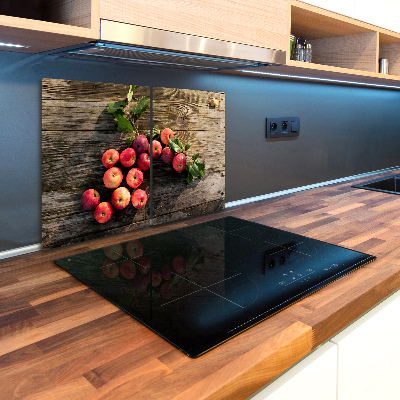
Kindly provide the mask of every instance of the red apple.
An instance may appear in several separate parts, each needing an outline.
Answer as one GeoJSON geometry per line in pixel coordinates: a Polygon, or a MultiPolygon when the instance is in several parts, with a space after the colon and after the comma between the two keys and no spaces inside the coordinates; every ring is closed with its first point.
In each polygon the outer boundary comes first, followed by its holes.
{"type": "Polygon", "coordinates": [[[173,164],[173,167],[176,171],[181,172],[185,169],[186,165],[186,157],[183,153],[179,153],[174,156],[172,164],[173,164]]]}
{"type": "Polygon", "coordinates": [[[162,266],[160,271],[162,276],[165,280],[169,280],[171,276],[172,272],[172,268],[171,266],[166,264],[162,266]]]}
{"type": "Polygon", "coordinates": [[[108,259],[115,260],[117,260],[122,256],[123,252],[123,248],[121,244],[114,244],[103,249],[104,253],[108,259]]]}
{"type": "Polygon", "coordinates": [[[129,204],[131,195],[128,189],[124,187],[118,187],[118,188],[114,190],[111,196],[111,202],[113,206],[117,209],[122,209],[126,207],[129,204]]]}
{"type": "Polygon", "coordinates": [[[160,285],[161,281],[162,281],[162,277],[161,273],[158,269],[154,269],[153,271],[152,269],[152,286],[155,287],[159,285],[160,285]]]}
{"type": "Polygon", "coordinates": [[[165,147],[162,151],[161,155],[161,159],[166,163],[168,163],[172,162],[174,156],[173,153],[169,147],[165,147]]]}
{"type": "Polygon", "coordinates": [[[136,189],[143,181],[143,173],[141,169],[137,168],[132,168],[128,173],[126,177],[126,181],[129,186],[136,189]]]}
{"type": "Polygon", "coordinates": [[[142,153],[138,158],[137,163],[139,168],[143,171],[145,171],[149,169],[150,167],[150,157],[148,153],[142,153]]]}
{"type": "Polygon", "coordinates": [[[143,254],[143,247],[141,243],[137,240],[131,240],[133,241],[129,241],[126,245],[126,250],[130,258],[135,259],[140,258],[143,254]]]}
{"type": "Polygon", "coordinates": [[[111,168],[113,165],[119,161],[119,154],[117,150],[113,149],[109,149],[104,153],[102,157],[102,161],[103,165],[107,168],[111,168]]]}
{"type": "Polygon", "coordinates": [[[160,142],[156,140],[153,140],[152,144],[152,148],[153,158],[159,158],[161,154],[162,150],[162,146],[160,142]]]}
{"type": "Polygon", "coordinates": [[[164,282],[161,286],[160,289],[160,293],[162,297],[166,299],[170,299],[173,295],[174,294],[173,289],[169,287],[169,283],[168,282],[164,282]]]}
{"type": "Polygon", "coordinates": [[[120,159],[121,164],[125,167],[130,167],[135,163],[136,159],[136,151],[132,148],[127,148],[121,152],[120,159]]]}
{"type": "Polygon", "coordinates": [[[140,189],[137,189],[137,190],[133,192],[131,199],[132,199],[132,205],[137,209],[144,207],[147,201],[147,195],[145,191],[140,189]]]}
{"type": "Polygon", "coordinates": [[[136,273],[136,267],[133,261],[129,260],[124,260],[120,265],[120,271],[121,275],[127,279],[132,279],[135,277],[136,273]]]}
{"type": "Polygon", "coordinates": [[[147,275],[138,274],[137,273],[133,279],[132,278],[132,283],[135,289],[139,292],[145,292],[148,286],[149,280],[147,275]]]}
{"type": "Polygon", "coordinates": [[[123,179],[123,175],[121,170],[117,167],[112,167],[106,171],[103,177],[103,181],[106,188],[113,189],[117,188],[121,183],[123,179]]]}
{"type": "Polygon", "coordinates": [[[91,210],[95,209],[100,202],[100,196],[98,192],[96,190],[92,189],[88,189],[82,194],[81,199],[81,204],[83,208],[87,210],[91,210]]]}
{"type": "Polygon", "coordinates": [[[174,134],[172,130],[168,128],[165,128],[161,133],[161,142],[165,144],[166,145],[168,145],[169,141],[170,138],[174,138],[174,134]]]}
{"type": "Polygon", "coordinates": [[[186,272],[186,262],[183,256],[179,255],[173,258],[172,265],[174,271],[179,274],[182,274],[186,272]]]}
{"type": "Polygon", "coordinates": [[[143,135],[140,135],[136,136],[132,144],[132,147],[137,151],[135,152],[141,153],[145,152],[148,150],[149,144],[148,139],[143,135]]]}
{"type": "Polygon", "coordinates": [[[119,269],[117,265],[113,260],[107,259],[103,262],[102,266],[102,270],[105,275],[110,278],[115,278],[119,273],[119,269]]]}
{"type": "Polygon", "coordinates": [[[108,221],[111,218],[113,211],[111,204],[107,202],[101,202],[96,208],[94,212],[94,214],[96,221],[100,223],[104,223],[108,221]]]}
{"type": "Polygon", "coordinates": [[[137,260],[137,267],[139,272],[144,275],[148,273],[150,270],[150,260],[148,257],[144,256],[141,257],[141,258],[137,260]]]}

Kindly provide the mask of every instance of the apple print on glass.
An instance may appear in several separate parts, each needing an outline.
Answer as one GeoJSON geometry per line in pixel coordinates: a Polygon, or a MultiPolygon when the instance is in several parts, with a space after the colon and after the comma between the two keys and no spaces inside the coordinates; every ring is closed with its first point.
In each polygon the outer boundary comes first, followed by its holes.
{"type": "MultiPolygon", "coordinates": [[[[57,79],[42,79],[42,248],[53,247],[144,227],[153,219],[154,224],[214,211],[224,207],[225,191],[225,93],[165,88],[152,88],[153,104],[150,104],[150,87],[143,86],[74,81],[57,79]],[[152,105],[154,120],[150,122],[150,109],[152,105]],[[150,189],[150,177],[152,167],[153,184],[150,189]],[[212,104],[210,99],[219,99],[212,104]]],[[[107,270],[112,269],[111,265],[104,266],[107,270]]]]}
{"type": "Polygon", "coordinates": [[[158,87],[152,89],[153,105],[153,125],[158,134],[153,142],[153,149],[155,140],[157,156],[161,148],[161,155],[154,158],[152,197],[154,211],[153,223],[157,224],[223,209],[225,200],[225,93],[217,92],[158,87]],[[211,105],[211,99],[218,99],[218,106],[211,105]]]}
{"type": "MultiPolygon", "coordinates": [[[[139,166],[139,158],[148,148],[147,140],[144,135],[150,133],[150,87],[140,86],[52,79],[43,79],[42,84],[42,244],[44,248],[57,246],[148,226],[150,219],[149,207],[146,206],[149,191],[149,180],[148,159],[142,155],[142,171],[139,166]],[[132,132],[146,140],[139,140],[138,146],[127,145],[126,140],[132,136],[132,132]],[[126,122],[121,116],[124,107],[129,111],[133,111],[126,122]]],[[[113,269],[111,264],[103,267],[108,270],[113,269]]]]}

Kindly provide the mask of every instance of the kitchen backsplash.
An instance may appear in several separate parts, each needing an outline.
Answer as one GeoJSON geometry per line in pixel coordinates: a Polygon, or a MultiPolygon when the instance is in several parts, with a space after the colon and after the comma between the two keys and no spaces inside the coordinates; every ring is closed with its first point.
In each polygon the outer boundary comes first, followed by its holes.
{"type": "Polygon", "coordinates": [[[139,228],[149,225],[174,220],[224,208],[225,189],[225,93],[160,87],[153,88],[142,86],[54,79],[42,80],[42,246],[46,248],[139,228]],[[153,134],[153,162],[150,168],[149,144],[151,127],[153,134]]]}
{"type": "MultiPolygon", "coordinates": [[[[172,111],[180,92],[196,100],[196,91],[225,93],[225,101],[219,104],[225,108],[225,201],[229,202],[400,165],[400,130],[400,91],[309,82],[303,82],[264,77],[238,76],[208,72],[138,66],[134,67],[128,64],[67,59],[39,54],[33,56],[3,51],[0,55],[0,111],[1,129],[0,164],[2,173],[0,177],[0,226],[0,252],[30,245],[39,246],[42,240],[42,78],[97,82],[110,82],[123,85],[127,89],[131,83],[150,88],[154,97],[160,87],[168,89],[172,95],[169,107],[172,111]],[[266,118],[276,118],[295,115],[300,118],[300,135],[294,138],[266,139],[266,118]]],[[[154,223],[178,216],[182,209],[174,213],[158,212],[166,202],[162,186],[159,197],[164,203],[154,200],[154,223]]],[[[222,163],[210,159],[206,164],[215,169],[213,181],[218,186],[217,176],[222,163]]],[[[189,107],[194,119],[197,107],[189,107]]],[[[206,140],[220,142],[217,135],[206,140]]],[[[154,118],[159,118],[155,101],[154,118]]],[[[71,103],[72,110],[78,110],[77,103],[71,103]]],[[[107,113],[111,123],[115,124],[111,114],[107,113]]],[[[205,126],[212,125],[214,120],[209,119],[205,126]]],[[[54,204],[55,216],[59,205],[54,204]]],[[[185,208],[185,216],[192,209],[185,208]]],[[[183,114],[187,111],[186,107],[181,108],[183,114]]],[[[197,141],[190,139],[193,147],[197,141]]],[[[82,123],[88,118],[82,115],[82,123]]],[[[96,157],[96,164],[102,160],[96,157]]],[[[82,95],[82,103],[87,103],[82,95]]],[[[107,104],[103,103],[103,112],[107,104]]],[[[100,113],[102,119],[106,113],[100,113]]],[[[89,186],[82,185],[81,190],[89,186]]]]}

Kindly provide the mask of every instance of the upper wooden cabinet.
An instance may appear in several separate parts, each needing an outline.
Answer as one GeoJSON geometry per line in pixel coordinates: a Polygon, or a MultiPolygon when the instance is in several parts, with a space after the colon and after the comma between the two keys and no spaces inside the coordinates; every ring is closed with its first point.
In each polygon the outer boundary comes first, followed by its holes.
{"type": "Polygon", "coordinates": [[[302,37],[312,44],[312,63],[307,63],[290,60],[288,56],[286,69],[288,73],[293,73],[293,66],[299,76],[318,76],[323,78],[346,79],[368,82],[389,81],[398,81],[389,83],[398,85],[400,78],[400,34],[345,16],[294,0],[290,0],[291,16],[291,33],[297,37],[302,37]],[[379,58],[387,58],[389,62],[389,74],[379,74],[379,58]]]}
{"type": "Polygon", "coordinates": [[[99,0],[14,0],[0,3],[0,50],[14,51],[28,53],[36,53],[74,45],[100,38],[99,0]],[[10,47],[14,45],[24,47],[10,47]]]}
{"type": "Polygon", "coordinates": [[[282,50],[287,50],[288,23],[289,19],[288,8],[288,0],[253,0],[249,3],[244,0],[149,0],[145,2],[137,0],[121,0],[117,2],[109,0],[15,0],[0,3],[0,43],[8,43],[25,46],[23,47],[10,47],[0,46],[0,50],[5,50],[32,53],[55,49],[85,42],[96,39],[101,39],[100,24],[101,19],[170,31],[282,50]]]}
{"type": "Polygon", "coordinates": [[[288,23],[289,19],[288,10],[288,0],[254,0],[250,1],[240,0],[149,0],[145,1],[139,0],[122,0],[118,2],[111,0],[100,0],[100,18],[115,21],[176,32],[189,34],[281,50],[287,50],[288,23]]]}
{"type": "MultiPolygon", "coordinates": [[[[101,32],[101,21],[105,24],[118,23],[173,32],[286,51],[287,55],[287,65],[266,67],[269,73],[281,75],[296,75],[371,83],[378,82],[397,85],[400,80],[400,34],[330,11],[295,0],[201,0],[121,0],[117,2],[110,0],[12,0],[0,3],[0,50],[34,53],[76,45],[95,40],[116,40],[101,32]],[[313,63],[307,63],[289,60],[289,33],[306,38],[313,48],[313,63]],[[379,74],[379,58],[387,58],[389,62],[389,75],[379,74]],[[4,43],[20,45],[25,47],[5,47],[4,43]]],[[[118,37],[119,42],[131,44],[129,36],[123,35],[118,37]]],[[[340,0],[339,4],[344,7],[344,0],[340,0]]],[[[357,0],[351,0],[355,5],[357,0]]]]}

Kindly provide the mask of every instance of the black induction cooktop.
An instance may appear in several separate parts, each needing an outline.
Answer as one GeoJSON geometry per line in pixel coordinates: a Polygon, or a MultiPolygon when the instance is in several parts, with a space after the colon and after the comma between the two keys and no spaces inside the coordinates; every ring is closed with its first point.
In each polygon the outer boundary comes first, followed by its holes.
{"type": "Polygon", "coordinates": [[[387,177],[378,179],[354,185],[351,187],[383,192],[393,194],[400,194],[400,175],[398,174],[387,177]]]}
{"type": "Polygon", "coordinates": [[[373,261],[376,257],[270,227],[232,217],[227,217],[162,233],[88,252],[55,260],[56,264],[115,304],[191,357],[198,356],[308,295],[369,262],[373,261]]]}

